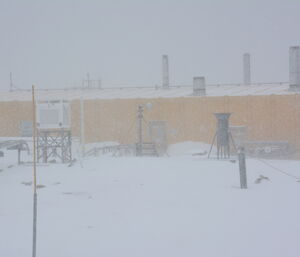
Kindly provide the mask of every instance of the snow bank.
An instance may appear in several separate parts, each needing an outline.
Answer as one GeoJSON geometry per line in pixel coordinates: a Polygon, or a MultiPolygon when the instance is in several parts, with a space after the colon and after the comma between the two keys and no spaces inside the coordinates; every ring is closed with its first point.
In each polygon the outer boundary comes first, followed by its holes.
{"type": "MultiPolygon", "coordinates": [[[[184,141],[186,142],[182,142],[175,144],[173,144],[169,146],[167,152],[169,156],[185,156],[192,155],[207,156],[207,155],[209,152],[211,145],[202,142],[184,141]]],[[[212,153],[215,153],[215,147],[213,147],[212,153]]]]}

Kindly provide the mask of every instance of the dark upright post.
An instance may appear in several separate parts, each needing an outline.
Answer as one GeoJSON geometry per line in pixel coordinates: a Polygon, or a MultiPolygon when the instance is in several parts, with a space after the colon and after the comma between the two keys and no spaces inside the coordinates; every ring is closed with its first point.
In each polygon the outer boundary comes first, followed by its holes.
{"type": "Polygon", "coordinates": [[[238,154],[239,162],[239,167],[240,179],[240,183],[241,189],[247,189],[247,182],[246,169],[245,152],[244,148],[240,146],[238,154]]]}

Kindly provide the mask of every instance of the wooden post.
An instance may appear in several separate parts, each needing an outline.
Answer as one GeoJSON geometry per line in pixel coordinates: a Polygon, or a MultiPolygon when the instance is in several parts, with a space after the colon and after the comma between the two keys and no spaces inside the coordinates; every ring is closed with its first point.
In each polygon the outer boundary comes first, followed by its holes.
{"type": "Polygon", "coordinates": [[[84,100],[82,96],[80,99],[80,143],[81,153],[81,157],[84,157],[85,155],[85,126],[84,121],[85,123],[84,110],[84,100]]]}
{"type": "Polygon", "coordinates": [[[32,101],[33,121],[33,233],[32,252],[32,257],[36,257],[36,247],[37,229],[37,189],[36,184],[37,186],[36,177],[36,113],[35,94],[35,88],[33,84],[32,89],[32,101]]]}

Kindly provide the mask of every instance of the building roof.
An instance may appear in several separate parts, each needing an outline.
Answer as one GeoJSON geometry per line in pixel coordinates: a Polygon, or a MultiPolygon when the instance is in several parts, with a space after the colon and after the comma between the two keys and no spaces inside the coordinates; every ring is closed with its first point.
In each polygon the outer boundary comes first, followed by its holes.
{"type": "MultiPolygon", "coordinates": [[[[76,89],[72,88],[66,89],[37,89],[37,98],[41,100],[51,100],[58,99],[73,100],[82,98],[87,99],[122,99],[145,98],[166,98],[189,97],[193,97],[193,86],[172,86],[168,89],[164,89],[160,87],[126,87],[94,89],[76,89]]],[[[206,85],[206,96],[210,97],[217,96],[232,96],[255,95],[286,95],[295,94],[295,92],[289,90],[289,85],[286,81],[281,83],[262,83],[249,85],[235,84],[206,85]]],[[[0,102],[13,101],[31,101],[31,90],[17,90],[10,92],[0,92],[0,102]]]]}

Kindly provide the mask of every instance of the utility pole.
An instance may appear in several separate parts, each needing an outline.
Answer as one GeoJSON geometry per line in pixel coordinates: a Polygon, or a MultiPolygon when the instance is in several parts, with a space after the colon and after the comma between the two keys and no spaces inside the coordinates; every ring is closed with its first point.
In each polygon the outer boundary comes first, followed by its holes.
{"type": "Polygon", "coordinates": [[[85,130],[84,121],[84,100],[82,96],[80,99],[80,138],[81,152],[81,156],[84,157],[85,153],[85,135],[84,128],[85,130]]]}
{"type": "Polygon", "coordinates": [[[144,106],[140,105],[138,107],[138,117],[137,115],[138,121],[138,131],[137,129],[138,134],[138,138],[137,151],[137,155],[140,156],[142,155],[143,139],[142,129],[143,115],[143,107],[144,106]]]}
{"type": "Polygon", "coordinates": [[[36,86],[32,85],[32,101],[33,121],[33,169],[33,236],[32,253],[32,257],[36,257],[36,248],[37,230],[37,195],[36,168],[36,112],[35,93],[35,87],[36,86]]]}

